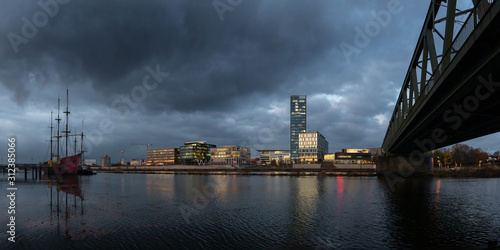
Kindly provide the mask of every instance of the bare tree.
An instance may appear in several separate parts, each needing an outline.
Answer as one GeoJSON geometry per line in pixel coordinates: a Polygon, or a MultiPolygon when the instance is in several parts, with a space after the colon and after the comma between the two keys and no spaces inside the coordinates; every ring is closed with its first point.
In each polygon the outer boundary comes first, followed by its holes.
{"type": "Polygon", "coordinates": [[[488,154],[482,150],[478,148],[474,148],[469,146],[465,144],[456,144],[452,146],[451,152],[452,156],[451,157],[453,163],[467,165],[475,165],[479,163],[479,161],[483,161],[487,160],[488,156],[488,154]]]}

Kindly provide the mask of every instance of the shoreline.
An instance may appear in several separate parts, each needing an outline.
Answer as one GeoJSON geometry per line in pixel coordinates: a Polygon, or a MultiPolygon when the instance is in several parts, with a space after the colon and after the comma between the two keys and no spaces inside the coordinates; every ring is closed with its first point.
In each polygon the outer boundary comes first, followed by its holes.
{"type": "Polygon", "coordinates": [[[234,168],[211,166],[198,166],[200,167],[186,166],[183,168],[172,168],[160,166],[161,167],[135,168],[132,166],[123,166],[119,167],[109,167],[103,168],[97,167],[91,168],[99,173],[126,173],[149,174],[179,174],[202,175],[256,175],[279,176],[376,176],[376,169],[350,169],[328,168],[234,168]]]}
{"type": "Polygon", "coordinates": [[[434,171],[430,173],[431,176],[437,178],[500,178],[500,167],[482,167],[480,168],[466,168],[455,170],[446,170],[434,171]]]}
{"type": "MultiPolygon", "coordinates": [[[[212,166],[214,165],[196,166],[189,165],[181,166],[179,165],[175,167],[161,166],[138,166],[140,167],[130,166],[102,167],[93,167],[92,169],[99,173],[124,173],[147,174],[175,174],[198,175],[254,175],[277,176],[384,176],[384,173],[377,173],[375,168],[317,168],[313,167],[309,168],[275,168],[263,167],[235,168],[231,166],[212,166]]],[[[417,177],[442,178],[500,178],[500,167],[482,167],[480,168],[465,168],[454,170],[447,169],[439,170],[434,170],[431,172],[411,176],[408,178],[417,177]]]]}

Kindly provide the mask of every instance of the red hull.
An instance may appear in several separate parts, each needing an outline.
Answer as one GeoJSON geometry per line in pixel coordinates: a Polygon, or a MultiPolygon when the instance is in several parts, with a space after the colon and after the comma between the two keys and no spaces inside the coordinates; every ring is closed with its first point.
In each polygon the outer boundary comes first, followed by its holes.
{"type": "Polygon", "coordinates": [[[78,166],[81,158],[81,154],[77,154],[79,155],[75,155],[62,158],[59,164],[55,163],[56,164],[49,165],[47,164],[43,166],[42,170],[43,170],[45,174],[53,174],[72,175],[76,175],[78,171],[78,166]]]}

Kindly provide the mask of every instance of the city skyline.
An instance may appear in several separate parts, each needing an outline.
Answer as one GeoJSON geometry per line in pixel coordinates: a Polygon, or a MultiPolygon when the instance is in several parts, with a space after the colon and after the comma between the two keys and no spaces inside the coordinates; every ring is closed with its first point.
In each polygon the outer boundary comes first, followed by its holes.
{"type": "Polygon", "coordinates": [[[0,249],[83,249],[106,248],[177,249],[442,249],[500,249],[500,125],[500,0],[378,0],[338,1],[268,0],[147,0],[74,1],[70,0],[12,1],[0,0],[0,132],[5,141],[0,144],[0,165],[3,169],[0,182],[4,184],[4,237],[0,249]]]}
{"type": "MultiPolygon", "coordinates": [[[[174,2],[150,1],[146,4],[137,2],[110,1],[105,4],[73,1],[49,7],[36,3],[1,2],[0,31],[4,38],[0,44],[1,63],[0,88],[2,101],[0,135],[17,137],[18,162],[39,162],[49,159],[50,111],[57,112],[57,97],[65,104],[65,89],[69,87],[70,131],[80,133],[83,119],[86,139],[87,158],[98,159],[109,154],[113,162],[121,158],[120,150],[124,151],[125,158],[146,158],[146,146],[137,144],[152,144],[151,148],[177,147],[188,141],[203,140],[216,145],[239,145],[251,148],[253,158],[257,155],[257,149],[289,149],[289,96],[295,94],[308,95],[308,127],[321,132],[329,141],[331,153],[346,148],[369,148],[381,145],[428,7],[428,2],[411,1],[323,2],[308,3],[299,1],[243,1],[222,14],[209,2],[174,2]],[[371,33],[365,30],[375,23],[371,33]],[[389,13],[383,20],[380,13],[389,13]]],[[[492,153],[497,151],[500,134],[496,134],[464,142],[492,153]]],[[[467,9],[472,1],[458,2],[458,9],[467,9]]],[[[7,148],[4,144],[0,149],[6,152],[7,148]]]]}

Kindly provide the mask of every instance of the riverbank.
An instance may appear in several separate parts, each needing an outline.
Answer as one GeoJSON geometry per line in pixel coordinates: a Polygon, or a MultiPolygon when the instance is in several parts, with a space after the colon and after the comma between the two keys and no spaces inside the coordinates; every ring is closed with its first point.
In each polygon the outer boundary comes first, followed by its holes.
{"type": "MultiPolygon", "coordinates": [[[[201,175],[258,175],[281,176],[377,176],[375,168],[347,168],[347,166],[339,167],[322,168],[317,166],[311,166],[309,167],[302,165],[298,168],[259,167],[251,167],[239,168],[229,165],[176,165],[172,166],[124,166],[102,167],[93,167],[92,169],[102,173],[126,173],[149,174],[178,174],[201,175]]],[[[464,167],[466,168],[442,169],[436,169],[429,173],[421,175],[423,177],[450,178],[496,178],[500,177],[500,167],[484,167],[478,168],[464,167]]]]}
{"type": "Polygon", "coordinates": [[[98,172],[109,173],[127,173],[150,174],[180,174],[203,175],[247,175],[294,176],[328,175],[329,176],[376,176],[376,172],[374,168],[369,168],[365,169],[361,168],[352,169],[342,168],[282,168],[260,167],[254,167],[238,168],[228,165],[206,165],[197,166],[180,165],[176,166],[127,166],[105,167],[96,167],[92,169],[98,172]]]}
{"type": "Polygon", "coordinates": [[[446,178],[447,177],[454,178],[452,177],[459,178],[489,178],[500,177],[500,167],[483,167],[479,168],[461,168],[441,170],[434,170],[431,174],[432,177],[446,178]]]}

